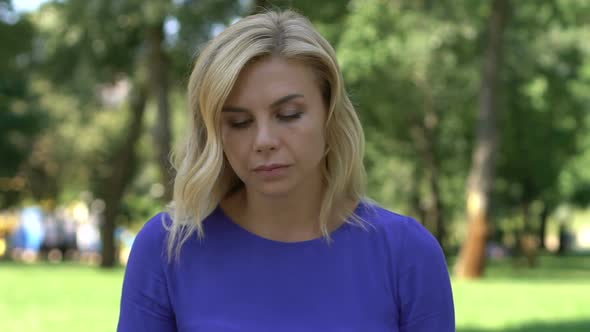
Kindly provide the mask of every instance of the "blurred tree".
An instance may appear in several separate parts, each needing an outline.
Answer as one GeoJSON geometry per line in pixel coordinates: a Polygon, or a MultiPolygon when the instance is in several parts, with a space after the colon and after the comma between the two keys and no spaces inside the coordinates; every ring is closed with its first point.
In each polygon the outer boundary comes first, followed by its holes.
{"type": "MultiPolygon", "coordinates": [[[[121,200],[134,175],[134,162],[136,158],[135,145],[140,136],[147,95],[144,91],[149,85],[147,75],[141,73],[141,65],[145,66],[147,56],[142,49],[144,42],[141,10],[137,11],[137,4],[126,1],[89,1],[72,0],[58,3],[50,3],[43,7],[40,13],[39,23],[48,25],[45,30],[45,75],[78,98],[83,104],[95,105],[76,112],[86,113],[86,118],[92,118],[92,110],[100,109],[114,97],[115,89],[107,90],[106,86],[125,86],[124,82],[132,82],[130,103],[127,116],[128,126],[111,137],[107,146],[113,147],[108,151],[96,154],[93,159],[98,162],[89,166],[95,170],[91,179],[95,186],[92,191],[106,202],[101,230],[102,242],[102,266],[109,267],[115,264],[115,248],[114,233],[116,217],[119,215],[121,200]],[[104,24],[112,20],[117,24],[104,24]]],[[[122,95],[109,102],[118,105],[126,98],[127,91],[120,91],[122,95]]]]}
{"type": "Polygon", "coordinates": [[[486,241],[488,230],[488,223],[490,204],[490,197],[495,174],[498,140],[497,115],[499,72],[502,67],[503,43],[503,36],[509,13],[509,5],[508,0],[494,0],[491,5],[491,10],[489,18],[489,35],[483,58],[483,64],[481,76],[476,140],[474,148],[472,166],[468,180],[466,197],[467,201],[468,232],[457,261],[455,271],[459,278],[477,278],[482,276],[485,268],[486,250],[486,241]]]}
{"type": "Polygon", "coordinates": [[[172,198],[172,177],[171,166],[169,160],[171,149],[170,107],[169,102],[169,75],[170,60],[165,47],[165,35],[164,26],[166,18],[172,10],[172,1],[143,1],[141,5],[139,4],[145,13],[145,35],[147,47],[148,58],[149,78],[152,95],[156,98],[157,108],[157,117],[153,131],[157,157],[160,173],[160,180],[163,186],[164,190],[162,197],[165,202],[169,202],[172,198]]]}
{"type": "Polygon", "coordinates": [[[123,196],[136,175],[136,145],[141,136],[141,125],[148,96],[153,95],[156,100],[157,114],[153,131],[161,183],[164,187],[163,200],[167,203],[171,197],[172,176],[169,161],[171,138],[170,120],[169,79],[180,76],[172,70],[176,61],[186,63],[195,46],[188,52],[181,48],[191,43],[181,38],[196,34],[205,33],[199,40],[206,40],[210,32],[211,22],[192,15],[214,18],[223,17],[229,12],[234,12],[238,5],[221,7],[230,2],[200,1],[186,1],[176,4],[171,1],[148,1],[128,0],[124,1],[71,0],[47,4],[41,11],[39,22],[47,26],[45,38],[45,66],[44,75],[61,86],[63,90],[77,97],[80,102],[94,106],[80,111],[88,118],[94,117],[89,110],[108,107],[104,94],[117,92],[106,89],[131,83],[128,111],[130,115],[121,117],[128,127],[120,126],[121,131],[112,137],[104,146],[110,147],[90,159],[95,162],[89,166],[97,170],[91,182],[95,184],[93,191],[107,202],[103,227],[103,266],[111,266],[115,263],[113,234],[116,219],[119,215],[123,196]],[[180,26],[180,31],[172,31],[168,37],[165,27],[169,22],[180,26]],[[214,14],[207,10],[218,10],[214,14]]]}
{"type": "MultiPolygon", "coordinates": [[[[491,138],[492,146],[497,145],[497,172],[493,177],[494,157],[472,163],[471,196],[492,194],[478,213],[490,219],[486,224],[508,232],[519,231],[526,224],[543,238],[544,223],[554,208],[564,202],[587,204],[590,179],[588,170],[588,91],[590,76],[587,23],[589,11],[587,1],[573,1],[515,4],[514,16],[506,30],[505,63],[497,72],[501,83],[490,85],[489,64],[494,63],[495,51],[482,52],[479,46],[497,41],[488,35],[490,3],[467,1],[338,0],[323,2],[312,0],[239,1],[235,0],[139,1],[70,0],[49,2],[30,17],[14,17],[6,0],[0,0],[0,37],[3,43],[0,82],[0,185],[23,186],[36,198],[75,193],[89,188],[108,203],[105,221],[105,267],[114,264],[111,232],[117,220],[130,213],[150,213],[170,199],[171,170],[167,159],[176,130],[185,125],[186,115],[173,110],[186,107],[184,88],[193,62],[206,41],[241,16],[263,8],[292,8],[306,15],[335,46],[351,96],[363,121],[367,138],[367,163],[370,195],[387,206],[418,217],[439,240],[447,252],[463,238],[462,222],[453,230],[451,221],[464,219],[466,210],[464,195],[473,150],[491,138]],[[479,88],[479,111],[492,110],[494,100],[501,111],[496,120],[501,131],[493,135],[476,134],[474,127],[484,124],[473,110],[477,108],[479,88]],[[143,126],[152,128],[146,136],[143,126]],[[494,90],[503,98],[492,97],[494,90]]],[[[470,245],[479,249],[469,258],[471,270],[484,269],[480,260],[485,237],[474,238],[470,230],[470,245]]],[[[13,189],[0,193],[1,204],[18,201],[13,189]]]]}
{"type": "Polygon", "coordinates": [[[373,0],[351,2],[351,10],[338,46],[339,55],[353,100],[360,104],[359,110],[366,130],[368,143],[367,162],[372,194],[385,204],[396,209],[411,206],[406,212],[417,216],[437,236],[442,246],[446,247],[446,228],[452,213],[444,206],[455,207],[457,194],[456,182],[466,167],[469,136],[469,104],[477,92],[472,88],[476,79],[473,52],[467,45],[472,45],[477,35],[477,26],[472,14],[478,7],[472,5],[373,0]]]}
{"type": "MultiPolygon", "coordinates": [[[[34,27],[26,16],[19,17],[12,9],[11,2],[5,0],[0,2],[0,39],[3,45],[0,49],[0,113],[0,209],[16,204],[22,198],[24,193],[33,189],[31,175],[45,176],[53,171],[33,162],[39,154],[35,147],[35,141],[43,127],[44,114],[33,91],[30,86],[31,66],[33,59],[33,49],[34,27]]],[[[46,197],[50,188],[42,193],[38,189],[36,192],[41,199],[46,197]]]]}
{"type": "MultiPolygon", "coordinates": [[[[544,247],[544,242],[548,217],[558,205],[571,200],[559,187],[559,178],[576,156],[583,152],[581,142],[588,127],[584,120],[587,113],[588,96],[580,92],[588,89],[588,79],[584,77],[584,63],[588,57],[588,51],[583,47],[584,41],[583,23],[590,19],[590,4],[582,2],[548,2],[535,5],[523,3],[518,5],[507,31],[506,45],[507,53],[501,88],[505,97],[502,104],[511,111],[501,113],[500,122],[503,129],[498,161],[498,180],[495,186],[494,200],[496,207],[508,213],[521,214],[520,223],[511,227],[515,241],[513,245],[516,252],[528,252],[533,255],[538,247],[544,247]],[[522,246],[526,243],[533,244],[527,249],[522,246]]],[[[577,184],[581,189],[585,183],[581,181],[577,184]]]]}
{"type": "Polygon", "coordinates": [[[147,96],[147,87],[142,84],[135,84],[129,102],[128,108],[130,113],[128,119],[127,132],[122,143],[116,146],[114,150],[109,154],[111,161],[112,169],[102,190],[101,194],[105,201],[104,221],[101,233],[103,246],[101,266],[106,267],[110,267],[114,265],[116,261],[116,251],[114,238],[114,234],[116,226],[116,220],[119,215],[122,201],[126,190],[130,183],[136,173],[137,159],[136,144],[142,132],[143,117],[145,112],[147,96]]]}

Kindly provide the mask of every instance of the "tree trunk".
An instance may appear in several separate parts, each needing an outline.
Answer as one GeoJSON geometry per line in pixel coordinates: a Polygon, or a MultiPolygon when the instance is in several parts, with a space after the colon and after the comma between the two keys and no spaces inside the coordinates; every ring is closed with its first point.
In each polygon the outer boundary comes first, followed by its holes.
{"type": "Polygon", "coordinates": [[[423,110],[424,117],[419,124],[413,128],[412,133],[413,139],[421,156],[427,176],[427,182],[429,191],[425,222],[430,230],[437,239],[446,254],[445,245],[446,230],[443,220],[443,207],[439,184],[440,178],[440,161],[438,157],[436,142],[438,138],[439,117],[435,110],[434,99],[429,79],[415,79],[415,83],[420,89],[424,95],[423,110]]]}
{"type": "Polygon", "coordinates": [[[154,130],[154,140],[157,152],[157,160],[160,171],[160,180],[164,188],[162,198],[165,202],[169,202],[172,197],[172,186],[173,178],[172,169],[169,158],[171,149],[171,140],[169,94],[168,61],[165,53],[163,49],[164,38],[163,21],[158,24],[147,28],[147,43],[149,51],[149,61],[147,62],[149,66],[150,84],[152,94],[156,97],[157,105],[157,118],[154,130]]]}
{"type": "Polygon", "coordinates": [[[424,224],[427,218],[427,214],[425,210],[422,205],[422,196],[419,189],[422,176],[422,168],[417,166],[413,168],[411,180],[412,181],[410,186],[411,190],[410,195],[410,206],[413,213],[417,218],[420,223],[424,224]]]}
{"type": "Polygon", "coordinates": [[[538,248],[538,242],[537,234],[533,231],[531,223],[531,205],[530,201],[526,200],[522,203],[524,229],[519,239],[518,243],[520,247],[521,252],[526,260],[528,268],[536,267],[536,260],[538,248]]]}
{"type": "Polygon", "coordinates": [[[498,142],[497,113],[496,107],[497,97],[498,73],[501,67],[502,43],[503,32],[507,21],[508,11],[508,0],[493,0],[492,9],[489,21],[489,37],[483,60],[483,64],[480,91],[477,130],[472,165],[469,176],[466,190],[468,227],[467,236],[461,249],[455,270],[456,275],[460,278],[478,278],[484,275],[486,241],[488,230],[489,196],[493,183],[498,142]]]}
{"type": "Polygon", "coordinates": [[[427,208],[423,217],[425,218],[422,222],[426,224],[436,238],[443,249],[445,249],[444,245],[445,241],[446,231],[443,221],[443,206],[440,192],[439,181],[439,161],[436,154],[436,148],[435,144],[436,134],[436,115],[430,111],[426,113],[424,124],[414,128],[413,133],[415,144],[420,152],[421,158],[424,163],[426,171],[429,191],[429,196],[427,208]]]}
{"type": "Polygon", "coordinates": [[[557,251],[557,255],[560,256],[564,255],[568,249],[568,230],[564,221],[559,224],[558,232],[559,244],[557,251]]]}
{"type": "Polygon", "coordinates": [[[434,228],[433,230],[435,236],[439,242],[443,251],[447,252],[445,246],[446,230],[443,218],[443,208],[439,185],[439,167],[435,159],[429,166],[429,183],[431,198],[431,205],[429,209],[430,219],[434,228]]]}
{"type": "Polygon", "coordinates": [[[115,255],[116,251],[114,237],[114,233],[116,225],[116,218],[119,214],[121,202],[126,189],[132,181],[136,159],[136,144],[141,135],[143,118],[145,112],[145,108],[147,96],[147,89],[143,86],[137,86],[131,94],[129,107],[130,115],[128,119],[127,135],[121,145],[113,154],[111,163],[112,167],[112,172],[109,178],[105,181],[103,190],[105,203],[104,217],[102,225],[101,237],[102,239],[102,256],[101,267],[112,267],[116,264],[117,260],[115,255]]]}
{"type": "Polygon", "coordinates": [[[550,209],[547,203],[544,203],[544,206],[540,216],[539,238],[540,241],[539,246],[540,244],[540,249],[546,249],[546,243],[545,239],[546,237],[547,223],[550,212],[550,209]]]}

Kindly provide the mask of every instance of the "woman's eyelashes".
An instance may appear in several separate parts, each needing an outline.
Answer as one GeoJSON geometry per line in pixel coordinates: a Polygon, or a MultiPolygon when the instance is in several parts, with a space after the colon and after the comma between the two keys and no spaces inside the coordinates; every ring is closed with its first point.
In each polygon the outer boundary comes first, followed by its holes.
{"type": "MultiPolygon", "coordinates": [[[[291,122],[301,118],[303,112],[299,110],[292,111],[281,113],[276,113],[276,118],[281,122],[291,122]]],[[[241,129],[242,128],[246,128],[255,121],[251,118],[247,119],[241,119],[229,120],[229,124],[231,128],[241,129]]]]}
{"type": "Polygon", "coordinates": [[[300,118],[302,114],[302,112],[297,110],[298,111],[287,112],[283,114],[279,113],[277,114],[277,118],[282,121],[287,121],[287,122],[295,120],[300,118]]]}
{"type": "Polygon", "coordinates": [[[245,120],[231,121],[229,123],[230,127],[239,129],[241,128],[245,128],[253,121],[249,119],[245,120]]]}

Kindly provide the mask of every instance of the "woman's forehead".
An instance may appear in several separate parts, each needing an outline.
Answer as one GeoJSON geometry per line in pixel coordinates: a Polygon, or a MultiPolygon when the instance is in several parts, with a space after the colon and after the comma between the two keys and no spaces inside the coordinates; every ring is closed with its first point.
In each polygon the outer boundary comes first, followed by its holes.
{"type": "Polygon", "coordinates": [[[270,57],[255,62],[245,67],[239,75],[228,97],[224,104],[228,106],[244,106],[240,104],[255,104],[261,101],[268,103],[276,102],[281,98],[292,95],[298,95],[307,98],[311,98],[315,94],[319,93],[319,87],[315,75],[310,67],[299,61],[288,60],[276,57],[270,57]]]}

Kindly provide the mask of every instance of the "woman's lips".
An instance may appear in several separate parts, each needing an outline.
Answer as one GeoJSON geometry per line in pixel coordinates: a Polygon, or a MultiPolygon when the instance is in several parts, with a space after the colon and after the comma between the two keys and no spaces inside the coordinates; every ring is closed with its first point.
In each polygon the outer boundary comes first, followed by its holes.
{"type": "Polygon", "coordinates": [[[289,166],[290,165],[282,165],[274,164],[272,165],[265,165],[257,167],[254,170],[255,173],[260,176],[267,179],[270,179],[279,177],[284,176],[289,166]]]}

